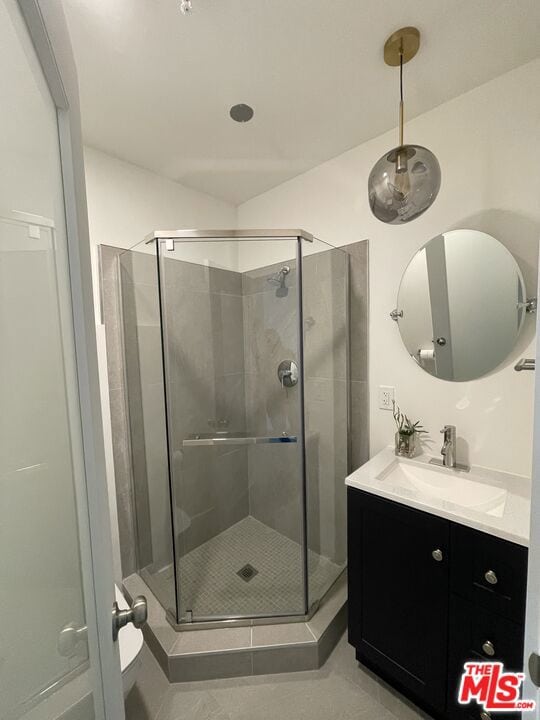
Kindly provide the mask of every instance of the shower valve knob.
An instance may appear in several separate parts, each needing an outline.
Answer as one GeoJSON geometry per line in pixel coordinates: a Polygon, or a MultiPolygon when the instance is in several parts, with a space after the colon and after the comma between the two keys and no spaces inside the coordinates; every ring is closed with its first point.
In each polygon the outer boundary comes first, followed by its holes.
{"type": "Polygon", "coordinates": [[[290,388],[297,385],[299,377],[299,371],[298,366],[295,361],[290,360],[286,360],[279,363],[277,374],[282,387],[290,388]]]}

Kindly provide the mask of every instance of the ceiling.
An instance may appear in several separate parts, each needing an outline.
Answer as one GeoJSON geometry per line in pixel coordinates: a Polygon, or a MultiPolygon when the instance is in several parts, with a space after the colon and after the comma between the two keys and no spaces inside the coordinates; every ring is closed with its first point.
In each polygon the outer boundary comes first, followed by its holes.
{"type": "Polygon", "coordinates": [[[398,70],[387,67],[382,60],[382,46],[389,33],[404,25],[416,25],[422,33],[421,51],[405,69],[406,114],[413,117],[540,55],[540,2],[536,0],[245,0],[193,0],[194,11],[186,17],[179,12],[179,0],[64,0],[80,77],[84,137],[87,144],[193,188],[238,204],[312,167],[396,126],[398,70]],[[248,103],[256,110],[254,119],[245,125],[232,122],[228,110],[235,103],[248,103]]]}

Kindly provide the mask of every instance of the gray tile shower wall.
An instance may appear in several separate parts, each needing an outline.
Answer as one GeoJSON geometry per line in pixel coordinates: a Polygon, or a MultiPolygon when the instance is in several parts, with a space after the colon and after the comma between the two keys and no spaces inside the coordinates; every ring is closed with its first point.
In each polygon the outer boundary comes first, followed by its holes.
{"type": "Polygon", "coordinates": [[[137,566],[135,519],[133,509],[133,498],[132,465],[130,450],[128,418],[126,402],[125,369],[118,257],[122,253],[122,249],[106,246],[100,246],[101,293],[102,313],[105,328],[110,408],[113,440],[113,455],[120,541],[122,572],[124,577],[136,570],[137,566]]]}
{"type": "MultiPolygon", "coordinates": [[[[166,437],[164,388],[161,355],[161,336],[156,257],[151,253],[125,252],[119,255],[119,263],[126,386],[126,403],[129,425],[133,484],[135,541],[138,551],[138,567],[160,568],[172,562],[173,552],[167,468],[168,463],[166,437]]],[[[165,602],[171,601],[169,596],[161,598],[165,602]]]]}
{"type": "Polygon", "coordinates": [[[164,258],[162,267],[164,280],[162,291],[166,357],[168,370],[169,426],[176,505],[178,550],[181,557],[248,515],[247,450],[242,446],[212,447],[183,445],[183,441],[191,435],[222,430],[242,433],[246,428],[244,374],[242,285],[240,273],[186,262],[175,258],[172,253],[164,258]]]}
{"type": "MultiPolygon", "coordinates": [[[[245,448],[183,448],[182,441],[188,434],[212,431],[211,423],[226,419],[229,430],[245,430],[245,416],[241,276],[237,273],[167,258],[163,262],[164,323],[168,347],[172,469],[176,487],[176,514],[180,550],[187,553],[248,514],[247,453],[245,448]]],[[[147,567],[153,572],[172,561],[165,425],[165,416],[156,260],[154,255],[101,246],[101,261],[103,315],[105,324],[115,471],[123,574],[127,576],[138,568],[147,567]]]]}
{"type": "Polygon", "coordinates": [[[351,257],[349,265],[350,289],[350,366],[351,388],[350,424],[351,442],[351,470],[358,468],[369,459],[369,396],[368,387],[369,369],[368,365],[369,315],[369,242],[366,240],[343,247],[351,257]]]}
{"type": "MultiPolygon", "coordinates": [[[[303,290],[306,456],[308,488],[308,543],[311,550],[340,564],[346,561],[346,508],[343,479],[347,473],[348,435],[350,426],[350,466],[357,467],[368,459],[369,446],[367,378],[368,242],[364,241],[338,249],[332,249],[305,256],[303,264],[303,290]]],[[[266,433],[299,432],[299,388],[282,389],[277,376],[277,367],[282,360],[298,358],[298,313],[296,287],[296,262],[287,259],[291,271],[286,280],[288,295],[279,294],[267,279],[280,270],[284,262],[243,273],[244,303],[244,337],[246,380],[246,419],[248,427],[258,434],[266,433]]],[[[282,445],[250,447],[248,465],[251,515],[295,541],[301,542],[301,473],[300,458],[292,445],[285,453],[282,445]]]]}
{"type": "Polygon", "coordinates": [[[306,257],[304,261],[303,289],[304,307],[304,346],[305,400],[308,543],[310,549],[340,565],[346,562],[345,497],[343,483],[348,466],[349,328],[349,255],[342,250],[330,249],[306,257]]]}
{"type": "MultiPolygon", "coordinates": [[[[181,440],[191,433],[210,431],[209,422],[226,418],[232,431],[245,428],[241,280],[239,274],[167,258],[163,263],[165,322],[170,360],[170,409],[173,471],[177,486],[177,517],[182,549],[187,552],[245,516],[247,512],[247,455],[245,449],[182,448],[181,440]],[[218,471],[223,482],[213,483],[218,471]]],[[[159,314],[155,256],[103,246],[101,250],[103,309],[106,332],[115,468],[123,573],[126,577],[137,569],[136,546],[139,552],[139,567],[151,566],[155,569],[171,561],[170,530],[159,314]],[[121,299],[118,269],[119,256],[122,281],[121,299]]]]}
{"type": "MultiPolygon", "coordinates": [[[[246,421],[249,432],[259,436],[288,434],[297,437],[300,432],[300,405],[299,386],[283,388],[277,374],[280,361],[291,360],[298,362],[299,354],[298,323],[299,315],[297,291],[296,261],[288,259],[283,262],[243,273],[244,339],[244,355],[246,386],[246,421]],[[290,270],[285,279],[285,289],[268,282],[286,264],[290,270]]],[[[300,444],[291,443],[250,446],[248,452],[249,499],[251,515],[296,542],[301,542],[302,515],[301,472],[300,444]]]]}

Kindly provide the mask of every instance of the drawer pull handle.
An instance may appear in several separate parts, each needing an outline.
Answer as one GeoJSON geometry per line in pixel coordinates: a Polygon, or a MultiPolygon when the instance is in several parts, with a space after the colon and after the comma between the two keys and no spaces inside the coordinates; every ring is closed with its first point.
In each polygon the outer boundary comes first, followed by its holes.
{"type": "Polygon", "coordinates": [[[491,720],[492,717],[491,714],[485,711],[482,711],[480,714],[480,720],[491,720]]]}
{"type": "Polygon", "coordinates": [[[492,657],[495,655],[495,650],[494,646],[492,642],[488,640],[488,641],[483,642],[482,649],[485,655],[492,657]]]}
{"type": "Polygon", "coordinates": [[[488,583],[492,585],[496,585],[498,583],[498,579],[496,574],[493,570],[489,570],[484,575],[485,579],[488,583]]]}
{"type": "Polygon", "coordinates": [[[435,561],[440,562],[443,560],[443,554],[442,550],[438,549],[436,549],[432,551],[432,556],[435,561]]]}

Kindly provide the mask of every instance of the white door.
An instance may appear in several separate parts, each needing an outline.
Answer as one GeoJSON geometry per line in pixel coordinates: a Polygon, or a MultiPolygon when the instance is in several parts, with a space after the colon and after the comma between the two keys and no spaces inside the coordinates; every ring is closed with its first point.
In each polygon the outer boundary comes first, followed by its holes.
{"type": "Polygon", "coordinates": [[[4,720],[44,720],[78,718],[89,720],[120,720],[124,717],[119,654],[112,637],[113,572],[102,444],[93,329],[89,250],[86,226],[76,83],[60,2],[45,0],[0,0],[0,595],[0,717],[4,720]]]}
{"type": "Polygon", "coordinates": [[[522,717],[540,720],[540,690],[539,686],[540,676],[533,677],[528,670],[529,661],[533,655],[540,656],[540,313],[537,313],[537,334],[535,391],[534,436],[531,505],[531,520],[528,567],[528,580],[524,662],[526,677],[523,698],[536,700],[536,711],[524,713],[522,717]]]}

